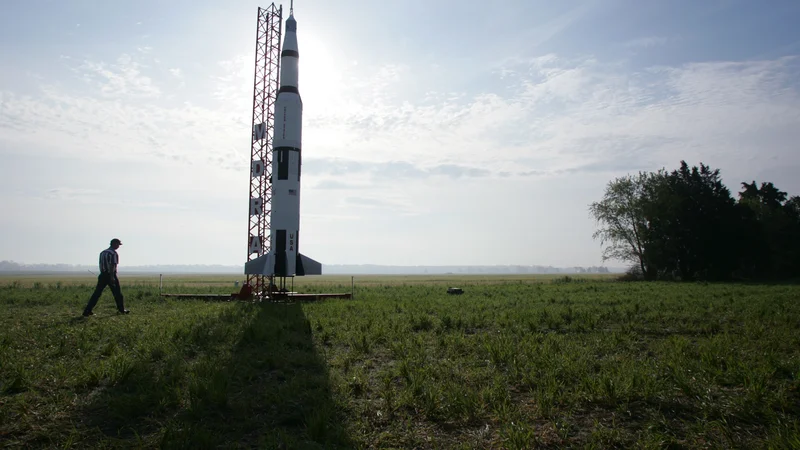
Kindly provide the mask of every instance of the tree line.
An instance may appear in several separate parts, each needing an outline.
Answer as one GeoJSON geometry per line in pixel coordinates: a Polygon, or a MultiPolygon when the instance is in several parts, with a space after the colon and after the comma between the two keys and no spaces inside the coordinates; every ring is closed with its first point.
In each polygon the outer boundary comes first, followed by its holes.
{"type": "Polygon", "coordinates": [[[602,241],[604,261],[612,259],[631,263],[630,274],[648,280],[698,280],[713,281],[736,280],[786,280],[800,277],[800,196],[789,196],[770,182],[742,182],[736,200],[721,180],[719,169],[713,170],[704,164],[690,168],[684,160],[679,168],[669,173],[664,169],[616,178],[608,183],[602,200],[591,204],[588,209],[599,226],[593,237],[602,241]]]}

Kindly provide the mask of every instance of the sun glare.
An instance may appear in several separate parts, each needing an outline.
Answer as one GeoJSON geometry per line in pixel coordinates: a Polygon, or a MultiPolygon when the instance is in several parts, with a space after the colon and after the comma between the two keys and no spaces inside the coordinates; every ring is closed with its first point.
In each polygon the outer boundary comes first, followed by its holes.
{"type": "Polygon", "coordinates": [[[303,30],[303,32],[298,31],[298,44],[300,56],[299,79],[299,88],[303,99],[305,112],[315,115],[324,113],[320,108],[329,108],[333,105],[340,104],[343,99],[341,94],[344,77],[344,65],[337,57],[334,40],[322,40],[309,31],[303,30]]]}

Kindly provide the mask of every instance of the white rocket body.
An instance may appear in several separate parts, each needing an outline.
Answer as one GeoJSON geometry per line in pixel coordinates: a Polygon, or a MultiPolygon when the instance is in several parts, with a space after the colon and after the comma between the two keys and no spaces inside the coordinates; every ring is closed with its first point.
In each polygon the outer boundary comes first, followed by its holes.
{"type": "Polygon", "coordinates": [[[291,12],[286,22],[285,35],[281,56],[280,77],[280,88],[275,102],[272,159],[272,194],[270,250],[268,254],[246,263],[244,272],[278,276],[287,276],[321,274],[321,264],[299,253],[300,197],[302,125],[302,102],[298,88],[298,63],[299,57],[296,32],[296,22],[291,12]]]}

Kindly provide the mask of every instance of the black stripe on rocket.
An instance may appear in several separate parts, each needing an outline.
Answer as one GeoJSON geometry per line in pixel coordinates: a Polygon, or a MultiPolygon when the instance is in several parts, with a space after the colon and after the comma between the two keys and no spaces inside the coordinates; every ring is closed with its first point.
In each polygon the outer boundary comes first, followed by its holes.
{"type": "Polygon", "coordinates": [[[276,230],[275,257],[275,268],[274,273],[278,276],[286,276],[287,265],[286,256],[286,239],[287,235],[286,230],[276,230]]]}
{"type": "Polygon", "coordinates": [[[278,159],[278,180],[284,180],[288,179],[289,165],[289,154],[288,150],[281,150],[277,151],[278,159]]]}
{"type": "Polygon", "coordinates": [[[286,146],[282,147],[276,147],[273,153],[277,153],[278,163],[278,180],[287,180],[289,175],[289,152],[292,151],[298,152],[298,182],[300,179],[301,153],[299,148],[286,146]]]}

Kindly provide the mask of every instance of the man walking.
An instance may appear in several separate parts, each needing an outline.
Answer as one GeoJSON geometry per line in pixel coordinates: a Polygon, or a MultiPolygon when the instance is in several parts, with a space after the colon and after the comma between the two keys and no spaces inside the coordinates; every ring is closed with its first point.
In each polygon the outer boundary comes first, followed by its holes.
{"type": "Polygon", "coordinates": [[[110,241],[110,247],[101,252],[99,258],[99,264],[100,272],[95,290],[83,312],[83,316],[87,317],[94,314],[92,311],[106,286],[110,287],[115,300],[118,312],[122,314],[127,314],[130,312],[124,308],[124,303],[117,275],[117,267],[119,262],[119,258],[116,251],[122,244],[119,239],[115,238],[110,241]]]}

